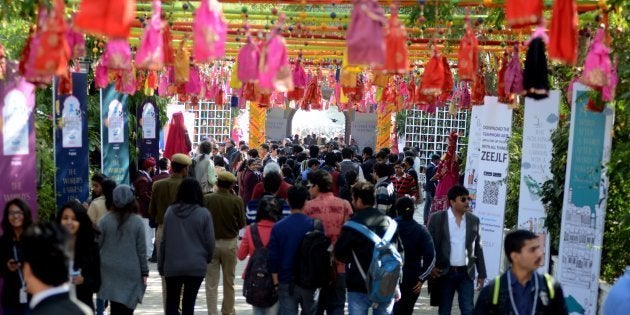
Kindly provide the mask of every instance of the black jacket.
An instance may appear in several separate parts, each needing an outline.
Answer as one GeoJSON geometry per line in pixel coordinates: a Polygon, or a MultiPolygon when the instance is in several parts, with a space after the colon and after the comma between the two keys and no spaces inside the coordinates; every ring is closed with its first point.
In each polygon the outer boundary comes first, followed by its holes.
{"type": "MultiPolygon", "coordinates": [[[[334,254],[337,260],[345,263],[346,277],[346,283],[348,292],[352,292],[367,293],[366,283],[363,279],[355,263],[352,252],[354,251],[361,265],[363,271],[367,273],[372,258],[374,247],[374,243],[359,232],[351,228],[344,226],[334,248],[334,254]]],[[[377,209],[373,208],[367,208],[357,211],[350,219],[350,220],[366,226],[371,230],[381,237],[385,234],[388,226],[386,215],[377,209]]],[[[400,244],[397,233],[392,237],[392,243],[396,244],[400,244]]],[[[399,246],[399,253],[403,254],[399,246]]]]}
{"type": "Polygon", "coordinates": [[[1,302],[3,306],[19,306],[19,290],[21,286],[21,283],[18,272],[10,272],[7,265],[8,261],[13,258],[13,247],[15,244],[19,258],[21,258],[22,248],[22,243],[13,239],[13,237],[8,234],[4,234],[0,239],[0,275],[3,279],[3,293],[1,302]]]}
{"type": "Polygon", "coordinates": [[[37,304],[34,309],[31,310],[30,315],[56,315],[60,314],[69,315],[82,315],[93,314],[93,312],[84,304],[70,297],[69,293],[66,292],[50,296],[46,298],[37,304]]]}
{"type": "Polygon", "coordinates": [[[426,183],[424,189],[424,190],[428,192],[434,197],[435,193],[437,187],[438,181],[436,180],[431,180],[435,175],[437,171],[437,166],[436,166],[431,163],[430,162],[427,166],[426,173],[426,183]]]}
{"type": "Polygon", "coordinates": [[[414,219],[407,220],[399,216],[396,220],[398,224],[398,234],[399,238],[402,243],[405,250],[403,269],[403,283],[411,282],[415,283],[419,280],[424,281],[430,274],[435,262],[435,251],[432,238],[425,226],[418,223],[414,219]]]}
{"type": "MultiPolygon", "coordinates": [[[[499,294],[496,306],[493,303],[493,294],[496,279],[492,281],[482,289],[478,297],[474,310],[474,315],[503,314],[514,314],[510,300],[508,288],[508,280],[505,272],[500,278],[499,294]]],[[[568,315],[568,311],[566,306],[562,289],[558,282],[551,278],[549,283],[553,289],[553,300],[551,297],[549,286],[544,275],[534,272],[534,275],[538,277],[539,285],[540,290],[537,299],[535,315],[568,315]]]]}

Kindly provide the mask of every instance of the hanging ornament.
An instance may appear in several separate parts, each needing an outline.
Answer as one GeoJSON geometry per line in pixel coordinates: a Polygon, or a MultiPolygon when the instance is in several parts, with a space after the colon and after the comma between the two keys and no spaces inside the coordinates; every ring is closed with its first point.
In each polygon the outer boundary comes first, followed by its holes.
{"type": "Polygon", "coordinates": [[[387,22],[382,8],[377,1],[369,0],[361,0],[355,2],[351,15],[351,22],[346,35],[346,40],[348,55],[348,63],[355,65],[363,65],[382,66],[385,62],[385,40],[383,27],[387,22]]]}
{"type": "Polygon", "coordinates": [[[111,38],[125,38],[129,37],[131,25],[135,19],[135,15],[136,1],[122,0],[110,0],[106,1],[100,0],[82,0],[79,6],[79,10],[74,19],[74,26],[88,34],[95,35],[102,35],[111,38]]]}
{"type": "Polygon", "coordinates": [[[506,0],[505,5],[505,13],[507,25],[513,28],[522,28],[538,24],[542,18],[543,8],[543,0],[532,0],[528,1],[518,0],[506,0]]]}
{"type": "Polygon", "coordinates": [[[478,41],[468,20],[465,27],[465,32],[460,41],[460,45],[458,55],[458,72],[461,80],[468,81],[473,81],[477,73],[479,53],[478,41]]]}
{"type": "Polygon", "coordinates": [[[398,17],[398,7],[394,5],[391,8],[391,12],[388,31],[385,38],[386,53],[385,66],[385,71],[389,73],[406,74],[409,67],[409,60],[407,40],[407,32],[398,17]]]}
{"type": "Polygon", "coordinates": [[[557,0],[553,2],[551,25],[550,26],[549,58],[560,61],[568,65],[574,65],[577,59],[578,35],[578,23],[577,6],[575,0],[557,0]]]}
{"type": "Polygon", "coordinates": [[[225,46],[227,30],[227,23],[224,18],[221,4],[216,0],[202,0],[200,7],[195,12],[195,18],[193,23],[194,43],[193,58],[198,63],[208,63],[217,58],[222,58],[225,54],[225,46]]]}
{"type": "Polygon", "coordinates": [[[149,23],[145,30],[135,57],[135,61],[137,69],[154,70],[161,70],[164,66],[164,37],[162,33],[163,23],[161,19],[161,0],[153,0],[152,5],[153,13],[149,23]]]}
{"type": "Polygon", "coordinates": [[[549,91],[548,68],[546,54],[546,43],[549,41],[544,28],[539,26],[534,33],[528,44],[528,47],[523,74],[523,86],[525,90],[526,96],[537,100],[547,98],[549,91]]]}
{"type": "Polygon", "coordinates": [[[518,44],[515,44],[513,50],[512,57],[508,64],[504,77],[505,83],[505,91],[507,94],[520,95],[524,93],[523,86],[523,72],[521,62],[519,58],[518,49],[518,44]]]}

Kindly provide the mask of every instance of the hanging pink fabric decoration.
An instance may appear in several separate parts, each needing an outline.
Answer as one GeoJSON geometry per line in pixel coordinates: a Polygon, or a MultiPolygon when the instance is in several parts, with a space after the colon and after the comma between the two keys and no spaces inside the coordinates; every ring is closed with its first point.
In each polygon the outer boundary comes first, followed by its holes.
{"type": "Polygon", "coordinates": [[[198,63],[208,63],[217,58],[222,58],[225,54],[225,46],[227,30],[227,23],[224,18],[221,4],[216,0],[202,0],[200,6],[195,12],[195,16],[193,24],[194,42],[194,47],[193,54],[194,60],[198,63]]]}
{"type": "Polygon", "coordinates": [[[524,93],[523,80],[523,71],[521,62],[519,58],[518,51],[518,44],[515,44],[512,56],[512,58],[508,63],[504,78],[505,82],[505,92],[508,94],[515,94],[519,95],[524,93]]]}
{"type": "Polygon", "coordinates": [[[258,81],[259,71],[260,53],[260,49],[256,43],[254,43],[252,38],[248,35],[248,42],[240,49],[237,57],[238,63],[237,75],[239,80],[244,83],[254,82],[258,81]]]}
{"type": "Polygon", "coordinates": [[[95,87],[98,88],[106,88],[109,82],[108,81],[108,71],[106,66],[101,62],[96,66],[95,73],[95,87]]]}
{"type": "Polygon", "coordinates": [[[153,0],[152,5],[153,13],[143,35],[137,52],[135,58],[136,67],[139,69],[150,70],[161,70],[164,65],[164,39],[162,33],[163,23],[161,19],[161,4],[160,0],[153,0]]]}
{"type": "Polygon", "coordinates": [[[68,27],[66,34],[67,41],[71,52],[71,59],[75,59],[86,56],[85,38],[83,34],[74,30],[72,27],[68,27]]]}
{"type": "Polygon", "coordinates": [[[185,89],[187,94],[196,95],[200,95],[201,91],[201,81],[199,73],[197,67],[193,66],[190,67],[189,75],[189,79],[185,86],[187,87],[185,89]]]}
{"type": "Polygon", "coordinates": [[[61,76],[67,74],[68,62],[71,56],[70,48],[67,41],[67,28],[64,16],[65,12],[65,5],[63,0],[54,0],[52,9],[49,11],[42,28],[38,29],[40,40],[39,45],[31,48],[35,51],[34,68],[37,75],[46,76],[56,75],[61,76]]]}
{"type": "Polygon", "coordinates": [[[111,39],[107,42],[102,58],[102,62],[103,61],[108,70],[129,70],[132,68],[131,61],[131,50],[127,39],[111,39]]]}
{"type": "Polygon", "coordinates": [[[595,37],[591,43],[585,62],[583,75],[580,81],[591,88],[599,90],[611,84],[612,70],[612,66],[610,58],[610,49],[604,43],[604,29],[600,28],[597,32],[595,37]]]}
{"type": "Polygon", "coordinates": [[[351,15],[351,19],[346,36],[347,50],[347,60],[349,64],[356,65],[362,64],[376,66],[383,66],[385,62],[385,39],[383,27],[387,22],[382,8],[376,0],[354,0],[353,9],[351,15]]]}
{"type": "Polygon", "coordinates": [[[453,94],[451,101],[451,103],[461,110],[466,109],[471,109],[471,95],[468,86],[467,82],[463,81],[460,81],[457,88],[453,94]]]}
{"type": "Polygon", "coordinates": [[[24,47],[21,54],[19,66],[20,73],[24,76],[25,80],[38,86],[45,86],[51,84],[52,79],[52,75],[41,75],[36,71],[35,62],[37,56],[38,48],[36,47],[40,47],[41,37],[40,32],[36,31],[43,27],[47,17],[47,13],[44,7],[40,5],[38,10],[37,23],[37,27],[31,27],[30,34],[24,47]]]}
{"type": "Polygon", "coordinates": [[[262,51],[260,62],[259,80],[258,83],[260,88],[269,91],[274,90],[281,92],[286,92],[294,89],[291,67],[289,62],[285,39],[280,35],[275,33],[266,44],[262,51]]]}

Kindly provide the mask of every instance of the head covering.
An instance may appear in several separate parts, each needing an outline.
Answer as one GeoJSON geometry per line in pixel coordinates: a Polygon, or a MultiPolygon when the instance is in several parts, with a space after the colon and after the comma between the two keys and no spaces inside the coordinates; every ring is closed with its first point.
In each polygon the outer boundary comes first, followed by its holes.
{"type": "Polygon", "coordinates": [[[174,164],[175,163],[183,165],[191,165],[192,163],[192,159],[187,155],[179,153],[173,155],[171,160],[174,164]]]}
{"type": "Polygon", "coordinates": [[[219,172],[217,177],[219,181],[229,182],[231,183],[235,183],[237,179],[236,178],[231,172],[225,171],[221,171],[223,172],[219,172]]]}
{"type": "Polygon", "coordinates": [[[130,186],[123,184],[117,186],[113,191],[113,202],[114,206],[118,208],[122,208],[126,206],[135,200],[135,195],[134,191],[130,186]]]}
{"type": "Polygon", "coordinates": [[[156,160],[152,157],[150,157],[146,159],[143,164],[143,169],[145,169],[145,170],[151,167],[155,167],[156,165],[156,160]]]}

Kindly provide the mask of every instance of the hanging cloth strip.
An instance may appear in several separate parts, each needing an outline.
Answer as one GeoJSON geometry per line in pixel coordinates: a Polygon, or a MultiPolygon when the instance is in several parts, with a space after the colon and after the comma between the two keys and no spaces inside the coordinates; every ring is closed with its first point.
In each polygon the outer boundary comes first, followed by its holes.
{"type": "Polygon", "coordinates": [[[135,16],[136,1],[124,0],[82,0],[79,6],[79,10],[74,19],[74,26],[88,34],[105,36],[111,38],[125,38],[129,37],[131,25],[135,21],[135,16]]]}
{"type": "Polygon", "coordinates": [[[153,0],[152,5],[153,13],[140,42],[138,50],[135,56],[135,62],[137,69],[152,70],[161,70],[164,66],[164,37],[162,33],[163,23],[161,19],[161,2],[158,0],[153,0]]]}
{"type": "Polygon", "coordinates": [[[578,33],[578,21],[577,8],[575,0],[555,0],[553,3],[551,23],[550,28],[549,59],[560,61],[568,65],[574,65],[577,59],[578,33]]]}

